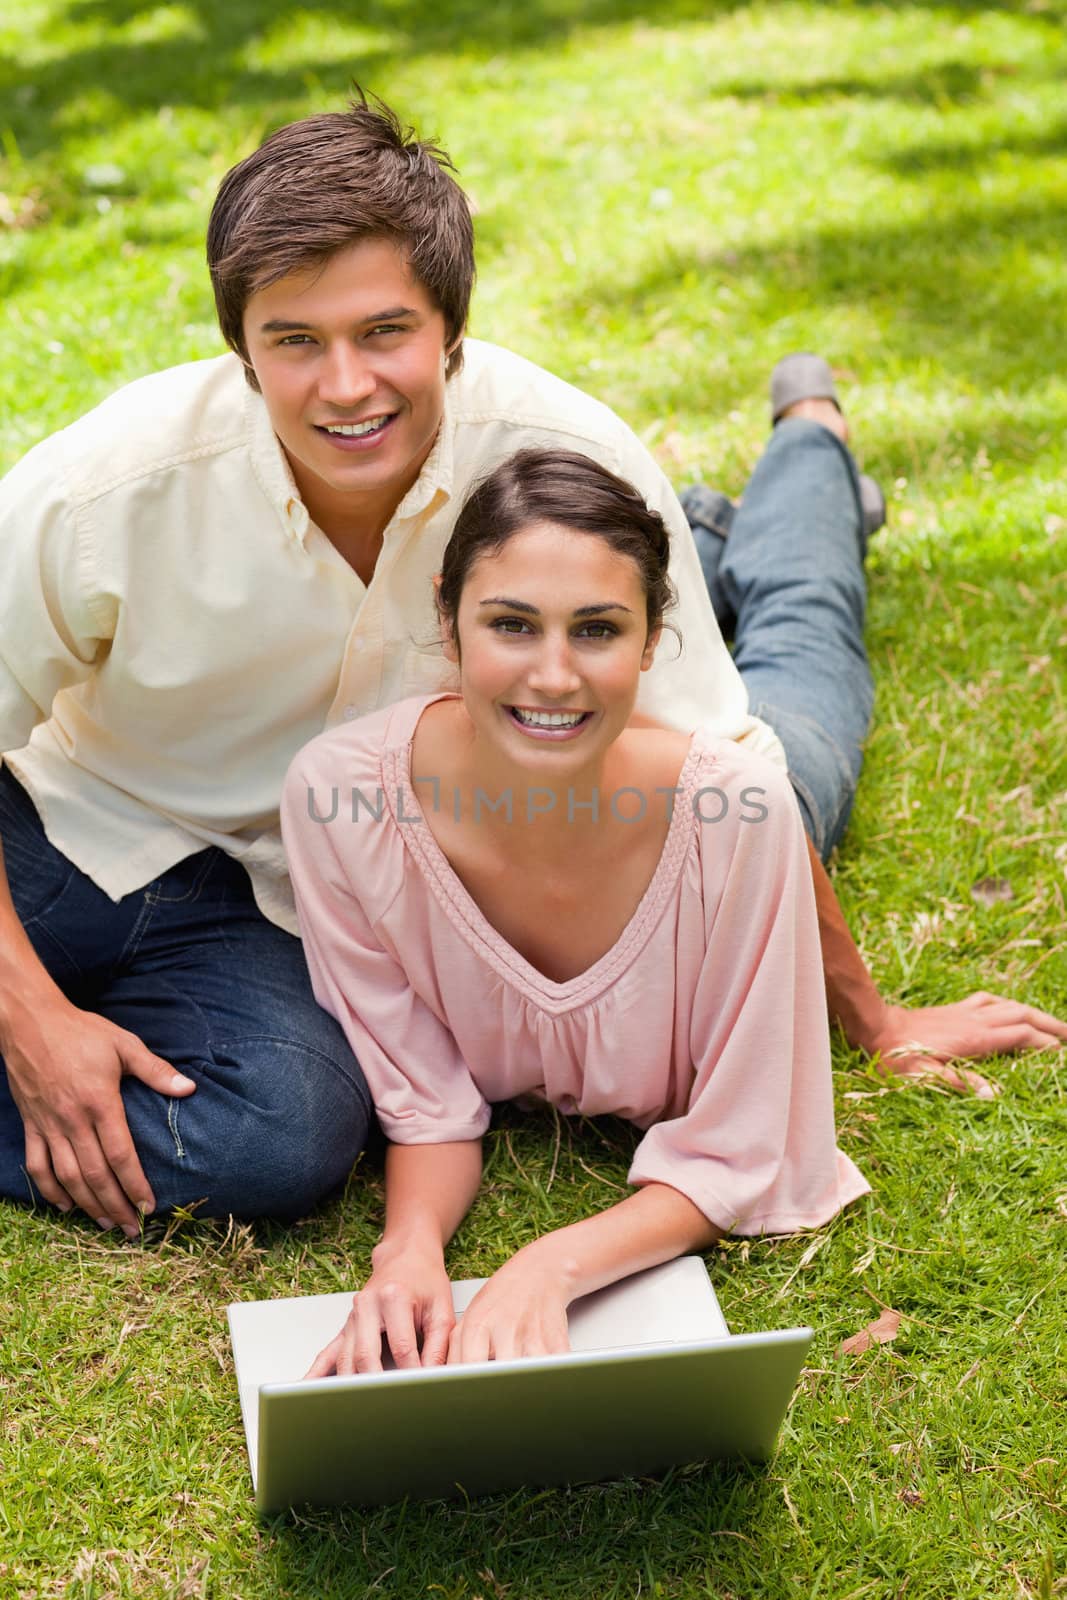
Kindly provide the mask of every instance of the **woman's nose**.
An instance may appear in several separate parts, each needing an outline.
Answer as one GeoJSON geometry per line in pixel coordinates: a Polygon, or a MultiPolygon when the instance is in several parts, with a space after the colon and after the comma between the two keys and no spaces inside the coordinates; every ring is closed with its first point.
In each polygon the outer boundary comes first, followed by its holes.
{"type": "Polygon", "coordinates": [[[546,637],[542,642],[535,661],[530,666],[529,679],[530,687],[553,698],[561,698],[573,692],[580,686],[581,678],[576,668],[569,641],[546,637]]]}

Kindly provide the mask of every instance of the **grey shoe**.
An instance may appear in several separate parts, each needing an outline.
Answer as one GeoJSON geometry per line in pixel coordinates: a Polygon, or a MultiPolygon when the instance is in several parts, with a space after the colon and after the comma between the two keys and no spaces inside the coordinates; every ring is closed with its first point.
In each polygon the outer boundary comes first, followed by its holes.
{"type": "Polygon", "coordinates": [[[823,358],[812,353],[798,352],[786,356],[777,363],[772,373],[770,383],[771,421],[773,427],[789,407],[805,399],[827,399],[841,410],[830,366],[823,358]]]}
{"type": "MultiPolygon", "coordinates": [[[[789,407],[804,399],[827,399],[841,409],[830,367],[823,357],[808,352],[797,352],[782,358],[773,369],[770,382],[771,426],[776,425],[789,407]]],[[[869,537],[886,523],[886,503],[879,484],[867,474],[859,474],[859,483],[865,539],[869,537]]]]}

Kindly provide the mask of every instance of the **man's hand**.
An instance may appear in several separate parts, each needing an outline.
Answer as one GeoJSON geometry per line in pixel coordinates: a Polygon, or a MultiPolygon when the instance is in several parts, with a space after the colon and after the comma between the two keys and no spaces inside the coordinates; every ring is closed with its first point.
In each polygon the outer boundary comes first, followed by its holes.
{"type": "Polygon", "coordinates": [[[377,1247],[372,1274],[363,1288],[354,1295],[352,1309],[341,1332],[320,1352],[305,1376],[310,1378],[382,1371],[381,1347],[383,1333],[397,1368],[441,1366],[447,1359],[450,1335],[455,1323],[451,1290],[441,1252],[414,1250],[396,1255],[377,1247]]]}
{"type": "Polygon", "coordinates": [[[83,1011],[61,998],[19,1006],[17,1018],[8,1017],[0,1043],[10,1088],[25,1125],[26,1171],[42,1196],[65,1212],[78,1205],[104,1229],[117,1224],[130,1238],[139,1235],[138,1210],[149,1213],[156,1202],[140,1164],[127,1123],[119,1086],[124,1074],[133,1075],[163,1096],[186,1096],[195,1090],[195,1083],[148,1050],[136,1036],[96,1014],[83,1011]]]}
{"type": "Polygon", "coordinates": [[[536,1265],[535,1245],[517,1253],[482,1286],[453,1330],[448,1349],[448,1364],[515,1358],[565,1352],[570,1348],[567,1321],[567,1303],[557,1276],[548,1265],[536,1265]]]}
{"type": "Polygon", "coordinates": [[[951,1065],[953,1061],[968,1060],[1032,1049],[1060,1048],[1067,1039],[1067,1023],[1029,1005],[979,991],[956,1003],[924,1008],[884,1007],[884,1020],[866,1047],[883,1072],[905,1077],[937,1078],[956,1091],[976,1093],[982,1099],[993,1099],[997,1090],[978,1073],[951,1065]]]}

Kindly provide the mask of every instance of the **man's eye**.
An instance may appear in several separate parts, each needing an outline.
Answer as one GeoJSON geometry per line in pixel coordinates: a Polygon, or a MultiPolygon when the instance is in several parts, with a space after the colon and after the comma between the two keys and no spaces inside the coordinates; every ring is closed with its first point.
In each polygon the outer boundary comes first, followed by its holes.
{"type": "Polygon", "coordinates": [[[409,330],[403,325],[385,324],[377,325],[370,330],[371,334],[375,336],[382,335],[388,335],[405,333],[409,330]]]}
{"type": "Polygon", "coordinates": [[[313,342],[310,335],[302,333],[285,335],[278,343],[283,346],[292,346],[305,344],[313,342]]]}

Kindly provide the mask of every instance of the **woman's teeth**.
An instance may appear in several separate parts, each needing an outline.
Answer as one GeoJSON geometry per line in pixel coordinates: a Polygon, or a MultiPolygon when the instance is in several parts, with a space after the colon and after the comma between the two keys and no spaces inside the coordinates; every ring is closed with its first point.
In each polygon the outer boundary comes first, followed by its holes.
{"type": "Polygon", "coordinates": [[[567,728],[575,726],[585,718],[588,713],[582,712],[547,712],[524,710],[513,706],[512,712],[516,719],[525,725],[533,727],[556,728],[567,728]]]}

